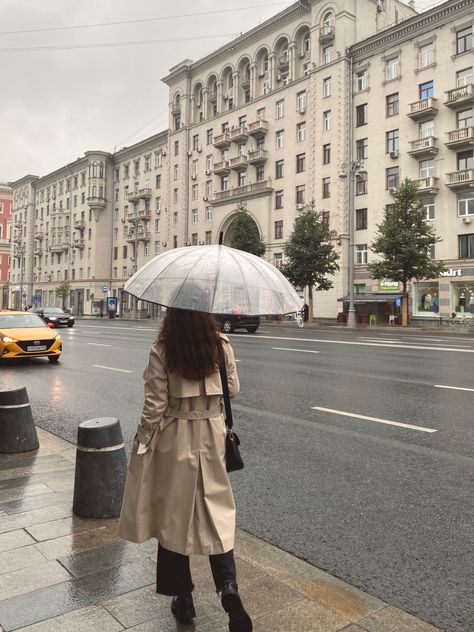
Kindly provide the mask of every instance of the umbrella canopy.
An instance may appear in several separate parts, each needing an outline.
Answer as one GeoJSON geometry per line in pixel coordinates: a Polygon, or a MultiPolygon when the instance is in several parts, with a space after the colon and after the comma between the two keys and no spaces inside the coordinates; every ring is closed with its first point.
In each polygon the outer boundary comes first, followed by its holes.
{"type": "Polygon", "coordinates": [[[124,290],[139,299],[169,307],[219,314],[268,315],[280,315],[301,311],[303,302],[289,282],[273,265],[254,255],[222,245],[184,247],[174,249],[157,256],[137,271],[125,284],[124,290]]]}

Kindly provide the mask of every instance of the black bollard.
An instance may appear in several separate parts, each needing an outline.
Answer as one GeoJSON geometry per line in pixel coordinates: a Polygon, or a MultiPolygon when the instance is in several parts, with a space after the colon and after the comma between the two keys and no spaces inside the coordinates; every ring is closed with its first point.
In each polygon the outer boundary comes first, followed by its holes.
{"type": "Polygon", "coordinates": [[[39,443],[26,388],[27,387],[19,387],[0,391],[0,453],[21,453],[39,449],[39,443]]]}
{"type": "Polygon", "coordinates": [[[73,512],[83,517],[100,518],[114,517],[120,515],[123,494],[127,469],[127,462],[120,423],[118,419],[105,417],[88,420],[79,424],[76,457],[73,512]]]}

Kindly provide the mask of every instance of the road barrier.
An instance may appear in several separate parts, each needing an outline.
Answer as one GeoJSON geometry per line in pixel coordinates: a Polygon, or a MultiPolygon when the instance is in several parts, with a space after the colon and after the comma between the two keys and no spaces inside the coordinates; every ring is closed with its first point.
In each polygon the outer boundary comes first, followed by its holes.
{"type": "Polygon", "coordinates": [[[99,518],[115,517],[120,514],[127,469],[127,461],[120,423],[116,418],[105,417],[88,420],[79,424],[77,444],[73,506],[73,513],[84,517],[99,518]]]}
{"type": "Polygon", "coordinates": [[[25,387],[0,390],[0,453],[19,453],[28,452],[39,448],[39,443],[26,388],[25,387]]]}

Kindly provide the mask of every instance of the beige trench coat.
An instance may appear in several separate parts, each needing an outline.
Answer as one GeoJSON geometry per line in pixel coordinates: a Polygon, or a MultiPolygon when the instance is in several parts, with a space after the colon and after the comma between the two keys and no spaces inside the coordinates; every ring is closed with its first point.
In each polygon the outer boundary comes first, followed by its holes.
{"type": "MultiPolygon", "coordinates": [[[[225,466],[225,446],[226,428],[221,409],[222,388],[219,370],[214,374],[199,381],[189,380],[175,373],[168,373],[166,369],[163,343],[155,342],[151,348],[148,365],[144,373],[145,387],[145,399],[141,419],[133,445],[127,477],[120,521],[120,534],[124,539],[140,543],[154,537],[167,549],[186,555],[193,554],[211,555],[227,552],[233,548],[235,531],[235,505],[231,486],[225,466]],[[138,442],[148,445],[146,454],[137,454],[138,442]]],[[[232,348],[227,338],[222,336],[230,394],[233,398],[239,391],[239,382],[232,348]]]]}

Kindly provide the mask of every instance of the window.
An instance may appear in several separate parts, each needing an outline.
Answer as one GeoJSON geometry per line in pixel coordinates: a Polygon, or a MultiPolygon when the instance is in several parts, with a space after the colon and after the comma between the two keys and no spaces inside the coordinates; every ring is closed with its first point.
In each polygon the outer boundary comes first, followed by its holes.
{"type": "Polygon", "coordinates": [[[258,182],[262,182],[265,178],[265,169],[264,165],[260,165],[256,167],[256,181],[258,182]]]}
{"type": "Polygon", "coordinates": [[[363,91],[364,90],[368,88],[368,69],[364,69],[356,73],[356,84],[355,88],[357,92],[363,91]]]}
{"type": "Polygon", "coordinates": [[[161,222],[159,218],[158,218],[156,219],[155,220],[155,232],[158,233],[160,232],[161,222]]]}
{"type": "Polygon", "coordinates": [[[322,24],[324,26],[334,26],[334,13],[331,11],[327,11],[324,15],[323,17],[322,24]]]}
{"type": "Polygon", "coordinates": [[[298,204],[303,205],[305,202],[305,185],[301,185],[296,187],[296,202],[297,206],[298,204]]]}
{"type": "Polygon", "coordinates": [[[331,160],[331,146],[330,144],[326,144],[324,145],[323,146],[323,164],[330,164],[331,160]]]}
{"type": "MultiPolygon", "coordinates": [[[[173,176],[174,180],[177,180],[178,178],[178,165],[174,165],[173,176]]],[[[137,187],[134,189],[137,190],[137,187]]]]}
{"type": "Polygon", "coordinates": [[[198,222],[198,209],[192,209],[191,214],[192,224],[197,224],[198,222]]]}
{"type": "Polygon", "coordinates": [[[178,156],[179,154],[179,140],[176,140],[174,143],[174,156],[178,156]]]}
{"type": "Polygon", "coordinates": [[[245,115],[241,115],[243,116],[239,116],[238,121],[238,126],[241,127],[245,127],[247,123],[247,116],[245,115]]]}
{"type": "Polygon", "coordinates": [[[305,171],[305,155],[303,152],[302,154],[298,154],[296,157],[296,173],[301,173],[305,171]]]}
{"type": "Polygon", "coordinates": [[[283,190],[279,190],[275,192],[275,209],[282,209],[283,207],[283,190]]]}
{"type": "Polygon", "coordinates": [[[429,98],[434,96],[434,85],[433,81],[428,81],[430,82],[425,82],[419,85],[419,99],[421,100],[425,100],[429,98]]]}
{"type": "Polygon", "coordinates": [[[302,42],[302,52],[304,53],[309,51],[310,49],[311,39],[311,35],[309,31],[308,31],[304,34],[302,42]]]}
{"type": "Polygon", "coordinates": [[[456,83],[457,87],[463,87],[473,82],[473,66],[459,71],[456,74],[456,83]]]}
{"type": "Polygon", "coordinates": [[[394,152],[399,150],[399,130],[397,129],[386,132],[386,153],[394,152]]]}
{"type": "Polygon", "coordinates": [[[322,179],[322,197],[325,198],[329,198],[330,196],[330,177],[326,177],[322,179]]]}
{"type": "Polygon", "coordinates": [[[323,211],[321,217],[321,223],[329,226],[330,222],[330,212],[328,211],[323,211]]]}
{"type": "Polygon", "coordinates": [[[357,245],[356,246],[356,264],[367,264],[368,260],[368,251],[367,244],[359,244],[357,245]]]}
{"type": "Polygon", "coordinates": [[[199,146],[199,135],[197,134],[192,136],[192,149],[194,150],[198,150],[199,146]]]}
{"type": "Polygon", "coordinates": [[[284,117],[284,108],[285,102],[284,100],[280,100],[276,102],[276,119],[279,119],[284,117]]]}
{"type": "Polygon", "coordinates": [[[208,180],[207,182],[206,180],[206,195],[208,198],[212,196],[213,192],[213,184],[212,180],[208,180]]]}
{"type": "Polygon", "coordinates": [[[197,159],[192,161],[192,175],[197,176],[199,171],[199,160],[197,159]]]}
{"type": "Polygon", "coordinates": [[[283,148],[284,140],[284,130],[280,130],[276,132],[276,148],[279,149],[283,148]]]}
{"type": "Polygon", "coordinates": [[[173,191],[173,202],[176,203],[178,202],[178,190],[176,187],[173,191]]]}
{"type": "Polygon", "coordinates": [[[363,160],[368,158],[368,138],[364,138],[356,141],[356,156],[357,160],[363,160]]]}
{"type": "Polygon", "coordinates": [[[393,116],[399,114],[399,93],[393,93],[395,94],[387,95],[386,100],[386,117],[393,116]]]}
{"type": "Polygon", "coordinates": [[[456,116],[457,120],[457,129],[464,129],[473,125],[474,121],[473,114],[473,108],[472,108],[458,112],[456,116]]]}
{"type": "Polygon", "coordinates": [[[178,224],[178,214],[179,213],[175,212],[173,214],[173,226],[177,226],[178,224]]]}
{"type": "Polygon", "coordinates": [[[221,177],[221,191],[227,191],[229,187],[229,180],[228,176],[225,175],[221,177]]]}
{"type": "Polygon", "coordinates": [[[193,186],[192,184],[192,190],[191,188],[192,194],[192,200],[197,200],[198,196],[198,184],[194,184],[193,186]]]}
{"type": "Polygon", "coordinates": [[[307,103],[307,95],[306,91],[302,91],[296,94],[297,101],[297,110],[300,114],[306,111],[307,103]]]}
{"type": "Polygon", "coordinates": [[[209,173],[213,170],[213,155],[211,154],[206,156],[206,172],[210,172],[209,173]]]}
{"type": "Polygon", "coordinates": [[[207,145],[209,145],[213,143],[213,129],[208,129],[206,132],[206,141],[207,145]]]}
{"type": "Polygon", "coordinates": [[[229,132],[229,123],[227,122],[223,122],[221,126],[222,133],[225,134],[228,130],[229,132]]]}
{"type": "Polygon", "coordinates": [[[238,176],[238,185],[239,187],[243,187],[245,185],[246,181],[246,175],[245,171],[239,171],[238,176]]]}
{"type": "Polygon", "coordinates": [[[205,234],[205,244],[207,245],[211,245],[212,241],[212,232],[210,231],[206,231],[205,234]]]}
{"type": "Polygon", "coordinates": [[[396,79],[400,76],[400,60],[398,56],[386,60],[385,77],[386,81],[390,81],[396,79]]]}
{"type": "Polygon", "coordinates": [[[283,237],[283,220],[279,220],[274,222],[274,238],[277,239],[282,239],[283,237]]]}
{"type": "Polygon", "coordinates": [[[422,200],[422,203],[426,213],[426,215],[425,219],[428,220],[434,220],[435,218],[435,198],[434,196],[432,197],[426,198],[422,200]]]}
{"type": "Polygon", "coordinates": [[[323,98],[327,98],[327,97],[331,96],[331,77],[328,77],[323,79],[323,98]]]}
{"type": "Polygon", "coordinates": [[[469,191],[458,194],[458,215],[459,217],[470,215],[474,215],[474,191],[469,191]]]}
{"type": "Polygon", "coordinates": [[[161,211],[161,197],[157,197],[155,200],[155,210],[158,215],[161,211]]]}
{"type": "Polygon", "coordinates": [[[322,51],[323,59],[323,63],[326,64],[330,63],[332,61],[334,52],[334,47],[332,44],[327,46],[323,47],[322,51]]]}
{"type": "Polygon", "coordinates": [[[471,50],[473,46],[473,39],[472,26],[470,26],[459,30],[456,33],[456,54],[460,54],[465,52],[471,50]]]}
{"type": "Polygon", "coordinates": [[[435,164],[434,160],[430,159],[428,160],[424,160],[420,161],[419,166],[419,175],[420,179],[431,177],[433,177],[435,172],[435,164]]]}
{"type": "Polygon", "coordinates": [[[434,49],[434,45],[433,41],[419,47],[419,68],[423,68],[429,66],[433,64],[435,60],[434,49]]]}
{"type": "Polygon", "coordinates": [[[459,152],[457,155],[457,167],[458,171],[470,169],[474,169],[474,149],[469,151],[459,152]]]}
{"type": "Polygon", "coordinates": [[[360,195],[367,194],[368,190],[368,177],[367,173],[358,173],[360,174],[356,174],[356,195],[360,195]]]}
{"type": "Polygon", "coordinates": [[[205,221],[208,222],[212,221],[213,217],[213,207],[211,206],[207,206],[205,210],[205,221]]]}
{"type": "Polygon", "coordinates": [[[461,235],[458,237],[459,243],[459,259],[466,258],[474,258],[474,233],[470,233],[472,234],[461,235]]]}
{"type": "Polygon", "coordinates": [[[323,131],[327,131],[331,129],[331,110],[326,110],[328,111],[323,112],[323,131]]]}
{"type": "Polygon", "coordinates": [[[399,166],[386,169],[386,189],[397,188],[399,185],[399,166]]]}
{"type": "Polygon", "coordinates": [[[160,189],[161,187],[161,175],[156,175],[155,182],[155,188],[160,189]]]}
{"type": "Polygon", "coordinates": [[[367,212],[368,212],[367,208],[361,208],[363,209],[358,209],[355,211],[356,217],[356,230],[363,230],[367,229],[367,212]]]}
{"type": "Polygon", "coordinates": [[[306,122],[304,121],[299,123],[298,123],[296,127],[297,133],[297,142],[301,142],[305,140],[306,122]]]}
{"type": "Polygon", "coordinates": [[[284,161],[285,160],[277,160],[275,164],[275,177],[276,179],[281,178],[283,177],[284,161]]]}
{"type": "Polygon", "coordinates": [[[430,120],[419,123],[419,138],[421,139],[430,137],[434,135],[434,120],[430,120]]]}
{"type": "Polygon", "coordinates": [[[155,241],[154,244],[154,253],[155,255],[159,255],[160,253],[160,243],[159,241],[155,241]]]}
{"type": "Polygon", "coordinates": [[[367,124],[368,120],[368,107],[367,103],[366,103],[356,107],[356,126],[361,126],[367,124]]]}

